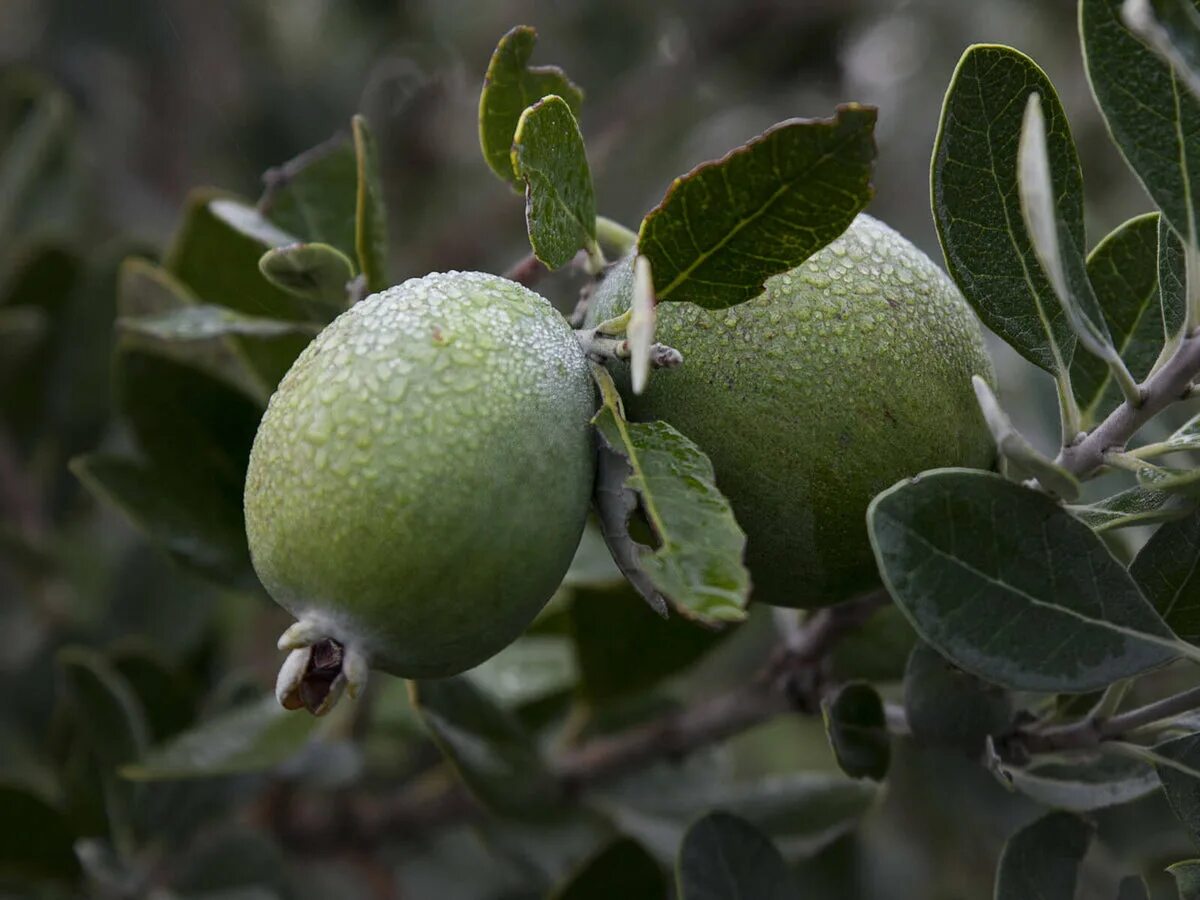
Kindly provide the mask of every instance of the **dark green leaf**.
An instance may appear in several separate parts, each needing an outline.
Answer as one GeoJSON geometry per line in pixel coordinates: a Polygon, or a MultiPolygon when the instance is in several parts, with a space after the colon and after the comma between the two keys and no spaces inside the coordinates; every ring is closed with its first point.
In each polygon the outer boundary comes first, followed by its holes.
{"type": "Polygon", "coordinates": [[[1155,751],[1165,762],[1156,764],[1156,769],[1173,812],[1186,829],[1193,842],[1200,844],[1200,734],[1190,734],[1163,742],[1154,747],[1155,751]]]}
{"type": "Polygon", "coordinates": [[[664,860],[673,858],[687,825],[698,816],[712,809],[722,809],[744,818],[780,842],[792,854],[813,853],[852,829],[878,800],[878,788],[869,782],[849,780],[842,776],[805,771],[764,777],[753,781],[731,780],[726,770],[701,767],[697,771],[674,765],[640,772],[597,794],[599,806],[610,815],[621,831],[641,841],[647,849],[664,860]]]}
{"type": "Polygon", "coordinates": [[[559,634],[526,634],[468,673],[468,677],[482,690],[488,693],[504,706],[513,707],[536,701],[571,689],[578,680],[577,664],[570,641],[559,634]]]}
{"type": "Polygon", "coordinates": [[[580,694],[591,703],[600,704],[644,690],[688,666],[713,647],[726,632],[715,632],[681,617],[663,619],[647,607],[626,583],[609,589],[578,588],[573,591],[570,609],[571,630],[581,673],[580,694]]]}
{"type": "Polygon", "coordinates": [[[1200,900],[1200,860],[1188,860],[1175,863],[1167,867],[1166,871],[1170,873],[1175,880],[1180,900],[1200,900]]]}
{"type": "Polygon", "coordinates": [[[200,483],[186,484],[182,473],[178,476],[163,473],[135,460],[102,454],[90,454],[72,459],[70,469],[91,491],[119,508],[145,537],[162,548],[181,564],[222,582],[234,582],[248,577],[249,559],[243,524],[238,510],[200,483]]]}
{"type": "Polygon", "coordinates": [[[8,72],[0,83],[0,98],[4,102],[0,120],[0,246],[8,247],[20,234],[22,214],[45,179],[52,177],[69,140],[72,117],[71,105],[65,93],[38,76],[23,72],[8,72]]]}
{"type": "Polygon", "coordinates": [[[1141,876],[1127,876],[1121,880],[1118,888],[1118,892],[1116,900],[1149,900],[1149,893],[1145,882],[1141,876]]]}
{"type": "MultiPolygon", "coordinates": [[[[1115,346],[1133,376],[1140,381],[1148,375],[1162,348],[1164,340],[1158,281],[1158,214],[1150,213],[1128,220],[1109,234],[1092,250],[1087,259],[1087,271],[1115,346]]],[[[1106,363],[1090,353],[1075,353],[1071,366],[1072,384],[1085,424],[1095,422],[1124,399],[1106,363]]]]}
{"type": "Polygon", "coordinates": [[[1163,524],[1141,549],[1130,568],[1130,573],[1148,599],[1181,639],[1200,644],[1200,514],[1193,512],[1190,516],[1163,524]]]}
{"type": "Polygon", "coordinates": [[[467,786],[486,806],[501,814],[521,818],[541,818],[552,812],[559,800],[559,786],[545,766],[531,738],[511,715],[498,706],[467,679],[458,677],[409,683],[414,704],[420,712],[435,742],[452,763],[467,786]]]}
{"type": "Polygon", "coordinates": [[[75,837],[65,817],[38,795],[16,785],[0,784],[0,879],[13,877],[73,880],[78,875],[79,865],[74,850],[75,837]]]}
{"type": "Polygon", "coordinates": [[[183,730],[194,718],[199,697],[197,689],[184,675],[170,667],[155,653],[146,648],[131,644],[127,644],[111,651],[110,658],[112,668],[123,678],[137,698],[145,716],[151,740],[160,742],[183,730]]]}
{"type": "MultiPolygon", "coordinates": [[[[219,194],[197,190],[190,195],[184,218],[165,259],[164,267],[201,302],[228,307],[239,312],[262,317],[301,321],[309,319],[309,310],[293,296],[267,281],[258,268],[258,260],[271,248],[297,243],[295,236],[283,232],[261,216],[256,209],[219,194]]],[[[246,357],[268,390],[273,389],[308,340],[298,337],[258,347],[246,357]]]]}
{"type": "Polygon", "coordinates": [[[1167,493],[1136,486],[1089,505],[1068,507],[1074,514],[1098,533],[1121,528],[1158,523],[1186,516],[1196,505],[1196,501],[1184,495],[1167,493]]]}
{"type": "Polygon", "coordinates": [[[625,420],[619,395],[608,371],[595,364],[592,370],[601,389],[602,406],[593,420],[602,444],[595,498],[603,532],[616,561],[642,595],[659,610],[664,599],[683,615],[708,623],[744,620],[750,587],[749,575],[742,562],[745,537],[726,500],[716,488],[711,463],[699,448],[665,422],[631,423],[625,420]],[[629,534],[629,518],[636,508],[643,510],[657,544],[656,548],[637,543],[629,534]]]}
{"type": "Polygon", "coordinates": [[[875,155],[874,132],[876,109],[849,103],[838,107],[834,119],[785,120],[718,160],[702,164],[674,182],[660,204],[646,215],[639,232],[638,251],[651,262],[655,293],[659,301],[688,301],[710,309],[732,306],[761,294],[767,277],[795,268],[842,233],[874,194],[870,181],[875,155]]]}
{"type": "Polygon", "coordinates": [[[1047,76],[1030,58],[1009,47],[976,44],[967,50],[959,62],[945,97],[932,162],[933,212],[949,272],[981,319],[1025,358],[1051,373],[1062,372],[1071,360],[1075,339],[1065,314],[1035,254],[1023,219],[1017,187],[1018,141],[1027,99],[1035,91],[1042,99],[1050,173],[1060,194],[1056,212],[1064,225],[1064,249],[1080,254],[1084,247],[1082,180],[1077,156],[1063,109],[1047,76]]]}
{"type": "Polygon", "coordinates": [[[173,860],[171,886],[179,896],[212,900],[272,900],[293,895],[287,888],[287,860],[273,838],[263,831],[244,824],[233,824],[218,831],[205,834],[184,852],[173,860]]]}
{"type": "Polygon", "coordinates": [[[559,95],[567,104],[577,119],[583,98],[582,90],[570,81],[560,68],[553,66],[532,67],[528,65],[537,37],[536,30],[529,26],[517,26],[504,35],[498,43],[488,67],[479,103],[479,129],[480,143],[484,158],[498,177],[520,189],[521,181],[514,171],[510,154],[518,122],[524,110],[535,102],[550,94],[559,95]]]}
{"type": "Polygon", "coordinates": [[[799,896],[795,883],[779,852],[767,837],[742,818],[723,812],[714,812],[697,821],[688,831],[680,848],[677,869],[677,888],[680,900],[798,900],[799,896]]]}
{"type": "Polygon", "coordinates": [[[569,263],[581,248],[597,259],[595,198],[582,135],[566,101],[554,94],[534,103],[522,113],[513,138],[511,162],[514,170],[525,185],[527,231],[534,255],[552,271],[569,263]]]}
{"type": "Polygon", "coordinates": [[[1168,340],[1177,335],[1183,326],[1186,315],[1187,296],[1186,281],[1186,266],[1183,243],[1164,218],[1160,216],[1158,231],[1158,275],[1160,299],[1165,336],[1168,340]]]}
{"type": "Polygon", "coordinates": [[[1045,816],[1019,831],[1008,840],[1000,858],[994,894],[995,900],[1028,900],[1033,897],[1049,900],[1074,900],[1079,866],[1091,842],[1092,828],[1074,814],[1055,812],[1045,816]]]}
{"type": "Polygon", "coordinates": [[[881,573],[891,593],[924,639],[961,668],[1011,689],[1059,692],[1086,692],[1168,662],[1183,648],[1096,534],[1044,494],[1007,481],[997,475],[973,470],[947,469],[930,471],[878,494],[868,509],[868,529],[881,573]]]}
{"type": "Polygon", "coordinates": [[[621,838],[610,844],[589,860],[562,886],[552,894],[551,900],[612,900],[619,897],[623,900],[663,900],[667,895],[667,884],[656,861],[636,842],[628,838],[621,838]]]}
{"type": "Polygon", "coordinates": [[[979,757],[988,736],[1000,734],[1010,726],[1013,714],[1012,699],[1005,690],[989,684],[955,667],[928,645],[919,642],[909,659],[904,681],[904,699],[907,721],[914,737],[918,742],[954,748],[972,757],[979,757]]]}
{"type": "Polygon", "coordinates": [[[354,276],[351,260],[333,246],[320,243],[305,243],[275,248],[266,252],[259,261],[259,268],[268,281],[296,296],[333,312],[344,310],[349,304],[349,285],[354,276]]]}
{"type": "Polygon", "coordinates": [[[899,681],[904,675],[907,660],[918,639],[915,632],[902,611],[892,603],[878,610],[859,628],[845,635],[837,643],[832,654],[832,670],[835,681],[845,681],[858,678],[876,682],[899,681]]]}
{"type": "Polygon", "coordinates": [[[153,748],[137,761],[121,768],[122,777],[137,781],[151,781],[202,778],[267,771],[292,758],[306,746],[321,720],[307,715],[298,715],[284,710],[272,696],[258,702],[237,707],[201,723],[164,744],[153,748]]]}
{"type": "Polygon", "coordinates": [[[1200,100],[1191,94],[1167,63],[1128,30],[1120,15],[1124,0],[1080,0],[1080,28],[1087,71],[1095,97],[1118,148],[1172,227],[1185,239],[1200,239],[1196,208],[1200,193],[1200,154],[1195,153],[1195,136],[1200,129],[1200,100]]]}
{"type": "Polygon", "coordinates": [[[823,704],[824,721],[828,737],[839,766],[846,774],[856,778],[870,778],[880,782],[886,775],[890,761],[891,749],[883,703],[877,691],[866,682],[853,682],[840,688],[834,697],[823,704]]]}
{"type": "Polygon", "coordinates": [[[72,713],[72,720],[80,730],[89,747],[105,765],[114,766],[128,762],[141,754],[149,742],[149,730],[139,701],[127,682],[111,666],[105,658],[90,650],[78,646],[60,650],[57,658],[63,681],[64,693],[72,713]]]}
{"type": "Polygon", "coordinates": [[[221,306],[198,304],[141,316],[120,318],[117,324],[122,330],[162,342],[179,342],[206,341],[225,336],[244,336],[266,338],[299,334],[311,337],[317,333],[318,326],[312,323],[274,319],[248,315],[221,306]]]}
{"type": "Polygon", "coordinates": [[[268,171],[264,176],[266,188],[258,203],[259,212],[283,230],[307,242],[316,242],[333,247],[349,260],[357,257],[356,230],[356,214],[358,179],[358,163],[354,145],[343,133],[268,171]]]}
{"type": "Polygon", "coordinates": [[[386,214],[377,148],[365,118],[359,114],[351,120],[357,164],[357,192],[355,244],[359,266],[366,279],[367,288],[372,292],[381,291],[390,285],[387,263],[388,248],[386,214]]]}
{"type": "Polygon", "coordinates": [[[1153,767],[1144,762],[1123,757],[1105,755],[1090,759],[1074,761],[1043,760],[1037,758],[1027,766],[1019,767],[999,764],[999,773],[1011,787],[1045,806],[1076,812],[1086,812],[1128,803],[1157,790],[1160,784],[1153,767]]]}
{"type": "Polygon", "coordinates": [[[1122,9],[1122,18],[1132,31],[1137,34],[1169,64],[1194,95],[1200,94],[1200,10],[1194,0],[1127,0],[1122,9]]]}

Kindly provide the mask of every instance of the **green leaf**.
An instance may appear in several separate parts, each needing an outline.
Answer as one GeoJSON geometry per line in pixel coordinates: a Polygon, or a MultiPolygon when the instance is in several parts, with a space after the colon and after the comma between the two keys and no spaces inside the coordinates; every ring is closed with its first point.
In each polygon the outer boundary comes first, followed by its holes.
{"type": "Polygon", "coordinates": [[[1012,698],[1004,689],[989,684],[954,666],[928,645],[919,642],[909,658],[904,680],[904,702],[907,721],[917,743],[953,748],[969,756],[978,758],[988,737],[1003,733],[1011,724],[1013,716],[1012,698]]]}
{"type": "MultiPolygon", "coordinates": [[[[1035,92],[1040,96],[1045,119],[1049,173],[1060,194],[1055,211],[1062,224],[1064,251],[1084,249],[1082,178],[1075,148],[1063,109],[1047,76],[1030,58],[1007,46],[974,45],[962,55],[946,94],[933,154],[932,173],[933,214],[949,272],[984,323],[1032,363],[1054,374],[1062,372],[1071,360],[1075,339],[1064,311],[1034,252],[1022,215],[1017,184],[1019,134],[1028,97],[1035,92]]],[[[1077,280],[1070,280],[1070,287],[1081,287],[1077,280]]]]}
{"type": "MultiPolygon", "coordinates": [[[[1162,348],[1164,339],[1158,280],[1158,240],[1159,214],[1151,213],[1130,219],[1115,229],[1094,248],[1087,258],[1087,273],[1116,348],[1135,379],[1141,381],[1148,375],[1162,348]]],[[[1092,354],[1076,353],[1070,369],[1073,388],[1085,425],[1093,423],[1120,403],[1122,396],[1107,364],[1092,354]]]]}
{"type": "Polygon", "coordinates": [[[1020,481],[1029,478],[1036,478],[1045,489],[1066,500],[1076,500],[1082,487],[1076,476],[1036,450],[1015,427],[995,396],[990,385],[978,375],[973,375],[971,380],[981,412],[995,443],[1003,464],[1002,470],[1007,477],[1020,481]]]}
{"type": "Polygon", "coordinates": [[[743,819],[725,812],[714,812],[697,821],[688,831],[680,848],[677,866],[677,888],[680,900],[742,900],[749,897],[758,900],[798,900],[799,894],[793,879],[779,852],[767,837],[743,819]]]}
{"type": "Polygon", "coordinates": [[[1121,10],[1124,23],[1172,66],[1173,70],[1188,86],[1193,95],[1200,94],[1200,10],[1193,0],[1126,0],[1121,10]]]}
{"type": "Polygon", "coordinates": [[[349,305],[349,285],[354,277],[353,264],[341,251],[327,244],[317,243],[287,245],[269,250],[259,259],[259,269],[269,282],[300,298],[331,311],[341,311],[349,305]]]}
{"type": "Polygon", "coordinates": [[[150,781],[206,778],[268,771],[291,759],[307,745],[322,720],[306,715],[295,715],[283,709],[273,697],[264,697],[259,701],[239,706],[200,723],[193,728],[148,751],[138,760],[122,767],[121,776],[134,781],[150,781]]]}
{"type": "Polygon", "coordinates": [[[1194,497],[1200,495],[1200,468],[1192,469],[1161,467],[1148,464],[1137,470],[1137,480],[1140,487],[1170,494],[1181,494],[1194,497]]]}
{"type": "Polygon", "coordinates": [[[457,771],[465,784],[484,805],[500,814],[520,819],[543,818],[554,810],[560,799],[559,785],[544,764],[532,740],[515,719],[464,677],[409,682],[412,698],[435,742],[457,771]]]}
{"type": "Polygon", "coordinates": [[[1190,419],[1177,429],[1165,442],[1171,452],[1200,450],[1200,413],[1190,419]]]}
{"type": "Polygon", "coordinates": [[[580,692],[583,698],[593,704],[601,704],[645,690],[687,667],[715,646],[727,632],[714,632],[682,617],[663,619],[647,607],[626,583],[610,589],[577,588],[571,593],[570,626],[581,673],[580,692]]]}
{"type": "Polygon", "coordinates": [[[825,728],[839,766],[848,776],[881,781],[886,776],[890,760],[891,748],[882,699],[874,688],[864,682],[852,682],[839,689],[832,699],[825,700],[822,705],[825,728]]]}
{"type": "Polygon", "coordinates": [[[175,475],[163,473],[139,461],[100,453],[73,458],[70,465],[71,472],[92,492],[120,509],[146,538],[161,548],[180,564],[224,584],[248,580],[250,563],[242,519],[237,509],[200,483],[186,484],[186,472],[175,475]]]}
{"type": "Polygon", "coordinates": [[[998,772],[1006,784],[1045,806],[1075,812],[1086,812],[1125,804],[1158,790],[1160,784],[1154,769],[1144,762],[1122,757],[1106,755],[1069,762],[1052,759],[1044,760],[1036,758],[1023,768],[999,763],[998,772]]]}
{"type": "Polygon", "coordinates": [[[593,420],[601,443],[596,500],[603,533],[617,564],[647,601],[665,614],[664,599],[680,614],[709,624],[744,620],[750,587],[749,575],[742,561],[746,537],[734,518],[728,502],[716,488],[711,463],[697,446],[665,422],[631,423],[625,420],[620,399],[609,372],[595,364],[592,371],[601,391],[602,405],[593,420]],[[636,508],[643,510],[657,546],[638,544],[629,534],[629,518],[636,508]]]}
{"type": "Polygon", "coordinates": [[[1008,840],[1000,857],[994,893],[995,900],[1029,900],[1032,896],[1048,900],[1074,900],[1079,866],[1088,849],[1092,835],[1092,827],[1077,816],[1063,812],[1054,812],[1041,818],[1019,831],[1008,840]]]}
{"type": "Polygon", "coordinates": [[[516,707],[571,689],[578,680],[578,668],[570,641],[561,635],[537,634],[526,634],[466,674],[475,685],[506,707],[516,707]]]}
{"type": "Polygon", "coordinates": [[[35,793],[19,786],[0,783],[0,879],[21,878],[72,880],[78,876],[79,864],[74,851],[75,836],[65,816],[35,793]]]}
{"type": "Polygon", "coordinates": [[[73,118],[70,101],[64,92],[38,75],[20,71],[8,71],[0,82],[0,212],[0,246],[9,247],[29,225],[24,219],[28,207],[34,202],[37,193],[47,180],[53,178],[69,143],[73,118]]]}
{"type": "Polygon", "coordinates": [[[1149,900],[1149,893],[1145,882],[1141,876],[1134,875],[1123,878],[1119,884],[1116,900],[1149,900]]]}
{"type": "Polygon", "coordinates": [[[124,680],[136,697],[146,720],[150,738],[156,742],[164,740],[181,731],[193,720],[199,698],[196,686],[180,672],[167,665],[158,654],[139,644],[126,643],[110,652],[110,665],[124,680]]]}
{"type": "Polygon", "coordinates": [[[596,216],[593,186],[582,136],[569,106],[560,96],[550,95],[536,102],[522,112],[513,137],[511,159],[513,170],[525,185],[527,230],[535,256],[552,271],[569,263],[580,249],[585,249],[593,259],[601,258],[596,239],[596,216]]]}
{"type": "Polygon", "coordinates": [[[257,204],[258,211],[284,231],[304,241],[331,246],[349,260],[357,258],[356,215],[358,180],[358,163],[355,145],[343,133],[266,172],[264,176],[266,187],[257,204]]]}
{"type": "Polygon", "coordinates": [[[1181,639],[1200,644],[1200,513],[1193,512],[1190,516],[1163,524],[1143,546],[1130,567],[1130,573],[1144,594],[1167,623],[1181,639]]]}
{"type": "Polygon", "coordinates": [[[1185,253],[1182,241],[1164,218],[1160,216],[1158,231],[1158,279],[1165,339],[1169,341],[1178,335],[1184,324],[1187,304],[1186,271],[1185,253]]]}
{"type": "Polygon", "coordinates": [[[1110,555],[1099,536],[1046,495],[1012,483],[995,474],[965,469],[933,470],[896,485],[876,497],[868,508],[868,529],[880,571],[890,592],[924,639],[955,664],[991,682],[1016,690],[1076,693],[1090,691],[1173,660],[1184,648],[1142,595],[1125,569],[1110,555]]]}
{"type": "Polygon", "coordinates": [[[1129,384],[1086,272],[1083,246],[1073,243],[1079,222],[1065,219],[1058,200],[1063,195],[1057,190],[1048,155],[1045,124],[1040,96],[1034,92],[1027,99],[1018,152],[1018,184],[1022,211],[1034,251],[1060,302],[1078,342],[1090,353],[1117,367],[1125,383],[1129,384]]]}
{"type": "Polygon", "coordinates": [[[128,762],[141,754],[149,742],[149,731],[140,703],[126,681],[111,666],[106,659],[93,651],[80,647],[68,647],[59,651],[57,659],[63,682],[64,694],[72,712],[72,720],[80,730],[88,746],[105,765],[113,766],[128,762]]]}
{"type": "MultiPolygon", "coordinates": [[[[220,335],[208,340],[175,341],[169,335],[159,336],[135,328],[126,331],[122,337],[122,347],[141,349],[197,369],[237,389],[264,408],[271,391],[250,359],[260,351],[263,341],[235,340],[232,335],[220,335]]],[[[169,315],[200,305],[200,301],[177,279],[162,267],[138,257],[129,257],[122,262],[118,271],[117,304],[118,320],[169,315]]],[[[268,366],[273,349],[267,348],[268,359],[262,362],[268,366]]],[[[228,309],[233,316],[240,314],[228,309]]]]}
{"type": "Polygon", "coordinates": [[[667,894],[667,885],[658,864],[637,842],[627,838],[619,838],[589,860],[551,895],[551,900],[612,900],[617,897],[627,900],[662,900],[667,894]]]}
{"type": "Polygon", "coordinates": [[[116,324],[124,331],[153,339],[158,342],[179,342],[206,341],[223,336],[244,336],[266,338],[297,334],[313,337],[319,329],[317,324],[274,319],[248,315],[224,307],[204,304],[196,304],[141,316],[120,318],[116,324]]]}
{"type": "Polygon", "coordinates": [[[676,179],[659,205],[648,213],[639,229],[638,252],[651,262],[655,293],[659,301],[689,301],[712,310],[744,302],[762,293],[767,277],[795,268],[842,233],[874,194],[870,181],[875,156],[874,129],[877,114],[875,108],[848,104],[838,107],[833,119],[792,119],[780,123],[716,161],[705,163],[676,179]]]}
{"type": "Polygon", "coordinates": [[[1099,533],[1122,528],[1168,521],[1187,515],[1197,505],[1194,499],[1178,494],[1173,494],[1135,486],[1089,505],[1067,507],[1075,516],[1099,533]]]}
{"type": "MultiPolygon", "coordinates": [[[[194,191],[189,198],[183,221],[166,255],[164,267],[201,302],[228,307],[238,312],[270,318],[303,321],[309,319],[309,310],[293,296],[267,281],[258,268],[258,261],[267,250],[296,243],[295,236],[282,232],[253,208],[223,195],[209,191],[194,191]]],[[[307,342],[305,338],[296,337],[262,346],[245,356],[260,380],[272,391],[307,342]]]]}
{"type": "Polygon", "coordinates": [[[1081,0],[1079,7],[1080,29],[1087,73],[1098,104],[1119,149],[1171,226],[1188,242],[1200,238],[1196,208],[1200,193],[1200,153],[1196,152],[1194,137],[1200,129],[1200,100],[1193,96],[1168,64],[1127,29],[1120,15],[1124,0],[1081,0]]]}
{"type": "Polygon", "coordinates": [[[559,95],[578,119],[583,97],[583,91],[568,79],[560,68],[553,66],[532,67],[528,65],[537,37],[536,30],[529,26],[517,26],[504,35],[499,41],[489,64],[479,102],[479,137],[484,158],[495,174],[518,189],[522,187],[520,177],[514,172],[510,154],[518,122],[524,110],[535,102],[551,94],[559,95]]]}
{"type": "Polygon", "coordinates": [[[1180,900],[1198,900],[1200,896],[1200,860],[1186,860],[1167,866],[1166,870],[1175,880],[1180,900]]]}
{"type": "Polygon", "coordinates": [[[374,138],[364,117],[356,114],[351,121],[357,165],[357,184],[355,224],[355,246],[360,268],[366,279],[367,288],[372,292],[382,291],[390,285],[387,263],[388,247],[386,213],[377,149],[374,138]]]}
{"type": "Polygon", "coordinates": [[[895,604],[889,604],[874,612],[866,622],[840,639],[832,651],[832,674],[835,681],[848,681],[856,678],[876,682],[900,681],[904,676],[906,664],[918,638],[904,613],[895,604]]]}
{"type": "Polygon", "coordinates": [[[741,816],[774,838],[792,854],[813,853],[851,830],[878,800],[878,788],[870,782],[850,780],[841,775],[799,771],[763,777],[753,781],[731,780],[726,769],[701,767],[696,771],[675,765],[650,769],[625,778],[612,787],[593,790],[594,802],[611,817],[620,831],[640,840],[658,858],[672,859],[687,826],[699,815],[716,808],[741,816]]]}
{"type": "Polygon", "coordinates": [[[1193,842],[1200,844],[1200,734],[1190,734],[1163,742],[1154,747],[1154,752],[1164,760],[1156,765],[1156,769],[1173,812],[1186,829],[1193,842]]]}

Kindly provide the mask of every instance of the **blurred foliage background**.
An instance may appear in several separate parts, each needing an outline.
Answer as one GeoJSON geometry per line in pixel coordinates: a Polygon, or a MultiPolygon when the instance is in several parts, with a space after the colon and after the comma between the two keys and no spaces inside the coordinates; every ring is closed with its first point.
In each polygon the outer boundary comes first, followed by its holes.
{"type": "MultiPolygon", "coordinates": [[[[683,822],[721,798],[768,821],[812,898],[962,898],[989,896],[995,856],[1008,832],[1037,813],[968,759],[897,743],[889,786],[878,792],[837,775],[818,719],[781,719],[680,764],[665,764],[606,788],[599,802],[564,820],[521,822],[486,814],[441,789],[448,777],[413,714],[403,683],[378,675],[368,698],[315,727],[307,718],[244,715],[269,694],[279,659],[273,642],[289,621],[253,583],[202,576],[174,564],[114,510],[83,490],[66,463],[85,450],[127,451],[135,441],[114,400],[112,366],[119,262],[132,254],[153,261],[166,251],[192,187],[210,185],[255,199],[266,171],[347,127],[354,112],[367,116],[379,145],[394,279],[449,268],[501,271],[527,251],[520,200],[495,180],[478,155],[476,112],[481,77],[498,36],[520,22],[540,29],[535,61],[559,63],[588,91],[582,117],[601,213],[634,226],[677,175],[790,116],[827,116],[838,101],[878,104],[879,160],[870,210],[941,261],[929,210],[928,162],[944,89],[962,50],[973,41],[1012,43],[1042,63],[1061,93],[1083,159],[1090,242],[1149,205],[1106,137],[1082,72],[1072,0],[755,0],[496,2],[457,0],[4,0],[0,15],[0,341],[0,867],[0,894],[22,896],[522,898],[544,896],[617,831],[632,834],[665,863],[683,822]],[[118,771],[183,731],[208,723],[182,755],[161,757],[134,782],[118,771]],[[41,130],[25,128],[29,97],[48,93],[41,130]]],[[[623,724],[748,677],[772,641],[771,616],[760,616],[726,641],[700,640],[680,623],[664,634],[640,606],[614,615],[602,552],[592,548],[533,632],[476,678],[546,743],[623,724]]],[[[1088,891],[1109,891],[1116,862],[1168,862],[1188,853],[1157,794],[1099,822],[1107,843],[1087,871],[1088,891]]],[[[993,340],[1005,405],[1046,450],[1056,443],[1052,384],[993,340]]],[[[909,645],[894,616],[840,658],[846,673],[895,682],[909,645]]],[[[556,274],[544,289],[565,310],[577,285],[556,274]]]]}

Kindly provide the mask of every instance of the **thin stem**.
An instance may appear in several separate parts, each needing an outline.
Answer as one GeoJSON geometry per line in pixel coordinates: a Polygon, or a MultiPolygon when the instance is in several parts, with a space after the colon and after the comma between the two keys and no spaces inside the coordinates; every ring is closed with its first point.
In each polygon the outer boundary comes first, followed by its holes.
{"type": "Polygon", "coordinates": [[[1101,743],[1115,741],[1138,729],[1172,718],[1200,707],[1200,685],[1143,706],[1107,717],[1090,716],[1072,723],[1039,731],[1024,731],[1018,734],[1019,741],[1028,752],[1037,754],[1094,748],[1101,743]]]}
{"type": "Polygon", "coordinates": [[[1120,451],[1110,451],[1103,455],[1103,464],[1123,470],[1136,473],[1145,469],[1150,465],[1133,454],[1120,451]]]}
{"type": "Polygon", "coordinates": [[[1151,459],[1184,449],[1173,445],[1166,441],[1161,441],[1144,445],[1135,449],[1127,451],[1124,455],[1136,459],[1145,461],[1151,459]]]}
{"type": "Polygon", "coordinates": [[[1106,361],[1113,377],[1121,391],[1125,402],[1137,406],[1141,405],[1142,399],[1141,389],[1137,381],[1129,370],[1124,361],[1114,349],[1106,361]]]}
{"type": "Polygon", "coordinates": [[[629,254],[636,246],[638,237],[637,233],[611,219],[601,216],[596,217],[596,228],[597,238],[601,246],[611,251],[614,257],[621,258],[629,254]]]}
{"type": "Polygon", "coordinates": [[[504,272],[502,277],[531,288],[549,270],[531,253],[512,265],[504,272]]]}
{"type": "Polygon", "coordinates": [[[1062,441],[1062,445],[1066,447],[1075,442],[1082,429],[1082,418],[1074,394],[1068,369],[1064,368],[1056,377],[1056,386],[1058,394],[1062,441]]]}

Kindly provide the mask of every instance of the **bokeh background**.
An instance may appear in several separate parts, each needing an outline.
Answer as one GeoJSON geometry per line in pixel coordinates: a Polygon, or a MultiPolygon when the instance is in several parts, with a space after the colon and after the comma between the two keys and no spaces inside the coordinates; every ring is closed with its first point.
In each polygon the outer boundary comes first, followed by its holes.
{"type": "MultiPolygon", "coordinates": [[[[212,184],[254,200],[264,171],[345,129],[355,111],[367,115],[379,143],[390,222],[392,272],[403,277],[450,268],[501,271],[527,251],[521,201],[489,172],[479,156],[475,125],[479,86],[495,40],[515,23],[533,24],[541,35],[534,62],[558,62],[587,91],[582,119],[601,212],[634,227],[677,175],[789,117],[829,115],[837,102],[855,100],[879,106],[877,194],[869,209],[941,261],[929,208],[928,164],[943,93],[962,49],[974,42],[1005,42],[1028,52],[1050,73],[1069,115],[1084,169],[1090,243],[1150,204],[1106,137],[1083,73],[1071,0],[752,0],[497,2],[450,0],[3,0],[0,4],[0,70],[34,73],[60,86],[72,101],[74,138],[37,202],[0,179],[0,292],[11,289],[26,248],[54,246],[49,273],[71,282],[60,328],[51,338],[19,343],[10,319],[0,335],[0,780],[34,787],[81,829],[86,873],[45,871],[34,881],[0,861],[0,894],[74,896],[515,898],[541,896],[596,844],[591,824],[537,829],[492,821],[420,820],[370,843],[322,844],[332,813],[360,794],[383,794],[439,768],[397,682],[380,677],[369,699],[312,751],[266,773],[218,780],[201,792],[159,797],[159,827],[119,841],[83,771],[95,762],[78,758],[55,651],[69,644],[94,648],[137,685],[157,740],[269,691],[279,659],[273,642],[287,620],[260,591],[211,584],[173,565],[116,513],[84,492],[64,466],[79,451],[123,446],[123,424],[112,416],[109,375],[116,263],[131,251],[153,256],[165,249],[190,189],[212,184]]],[[[900,745],[889,785],[856,828],[840,822],[790,848],[809,898],[967,898],[989,896],[994,858],[1008,832],[1036,812],[973,763],[900,745]]],[[[665,775],[700,793],[736,778],[834,772],[819,724],[797,718],[762,727],[665,775]]],[[[1100,824],[1111,839],[1087,870],[1096,891],[1106,891],[1119,859],[1171,861],[1188,853],[1154,797],[1100,824]]],[[[747,675],[771,635],[767,616],[685,670],[644,690],[638,701],[680,702],[747,675]]],[[[562,720],[573,709],[572,658],[552,670],[520,660],[491,677],[510,703],[542,723],[562,720]]],[[[1056,443],[1051,383],[993,340],[1004,402],[1043,450],[1056,443]]],[[[555,275],[544,288],[566,310],[578,285],[555,275]]],[[[0,817],[0,846],[23,826],[13,817],[0,817]]]]}

